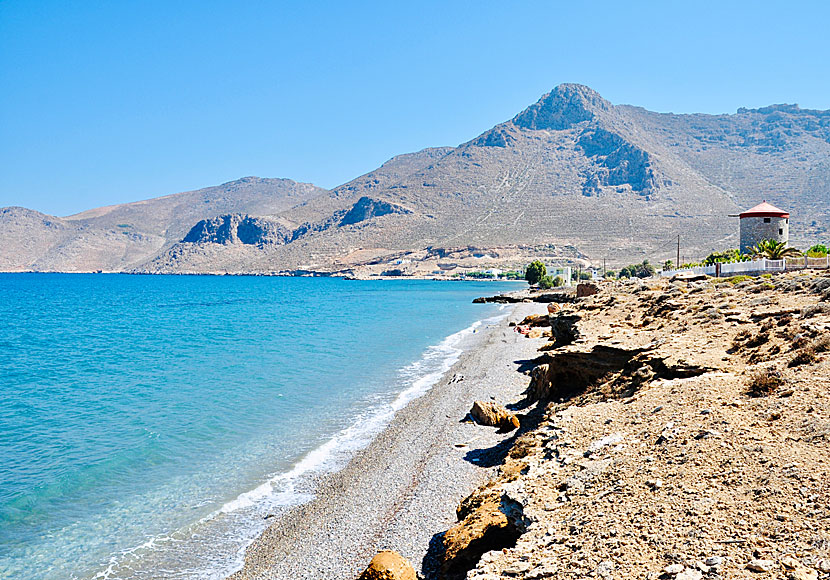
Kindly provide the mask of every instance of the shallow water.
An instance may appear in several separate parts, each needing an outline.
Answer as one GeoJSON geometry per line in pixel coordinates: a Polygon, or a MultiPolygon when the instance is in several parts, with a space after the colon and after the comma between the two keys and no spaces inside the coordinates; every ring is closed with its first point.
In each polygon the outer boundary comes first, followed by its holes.
{"type": "Polygon", "coordinates": [[[0,547],[0,577],[17,579],[88,578],[219,578],[237,567],[244,547],[266,524],[265,517],[310,497],[312,475],[344,465],[350,453],[366,444],[407,401],[427,390],[458,357],[464,336],[474,331],[475,320],[496,314],[499,306],[470,304],[473,297],[517,286],[508,283],[403,281],[352,281],[304,278],[0,274],[0,547]]]}

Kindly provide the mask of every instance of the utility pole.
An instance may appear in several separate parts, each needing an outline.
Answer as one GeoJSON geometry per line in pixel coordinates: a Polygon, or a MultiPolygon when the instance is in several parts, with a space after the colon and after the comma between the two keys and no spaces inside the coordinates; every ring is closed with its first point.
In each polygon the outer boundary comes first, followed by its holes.
{"type": "Polygon", "coordinates": [[[603,278],[607,277],[606,276],[606,258],[603,258],[603,278]]]}
{"type": "Polygon", "coordinates": [[[679,269],[681,264],[680,259],[680,236],[678,233],[677,240],[677,261],[675,266],[676,270],[678,267],[679,269]]]}

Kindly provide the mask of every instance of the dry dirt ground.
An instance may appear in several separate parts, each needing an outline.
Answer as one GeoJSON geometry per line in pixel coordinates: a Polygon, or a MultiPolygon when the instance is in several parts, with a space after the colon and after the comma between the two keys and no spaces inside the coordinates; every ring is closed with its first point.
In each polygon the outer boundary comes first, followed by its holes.
{"type": "Polygon", "coordinates": [[[512,405],[525,424],[537,413],[538,426],[515,437],[498,476],[460,504],[459,523],[444,535],[443,577],[481,580],[500,578],[587,578],[618,579],[783,578],[810,579],[830,577],[830,461],[830,278],[816,273],[794,273],[768,278],[674,282],[659,280],[605,283],[598,294],[564,305],[551,316],[553,340],[538,337],[540,357],[526,366],[530,381],[527,398],[512,405]]]}

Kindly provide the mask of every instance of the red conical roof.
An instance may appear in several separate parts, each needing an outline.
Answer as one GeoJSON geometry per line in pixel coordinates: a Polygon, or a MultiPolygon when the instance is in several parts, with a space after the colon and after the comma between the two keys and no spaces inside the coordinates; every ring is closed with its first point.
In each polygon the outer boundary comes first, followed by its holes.
{"type": "Polygon", "coordinates": [[[738,215],[740,218],[751,217],[770,217],[789,218],[790,214],[764,201],[760,204],[738,215]]]}

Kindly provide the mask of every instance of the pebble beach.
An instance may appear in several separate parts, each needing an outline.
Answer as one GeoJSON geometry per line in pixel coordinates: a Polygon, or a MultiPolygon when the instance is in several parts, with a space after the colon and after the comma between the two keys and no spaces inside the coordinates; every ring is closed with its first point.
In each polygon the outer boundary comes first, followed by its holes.
{"type": "Polygon", "coordinates": [[[536,357],[537,341],[527,339],[515,332],[508,322],[546,311],[543,304],[511,304],[509,314],[496,323],[482,326],[469,339],[459,360],[432,389],[399,411],[391,423],[367,448],[359,452],[343,470],[319,478],[314,499],[278,517],[246,551],[244,568],[231,576],[231,580],[333,579],[356,578],[378,550],[395,549],[426,574],[435,565],[429,553],[432,539],[456,522],[455,510],[460,500],[495,474],[496,467],[488,464],[487,451],[513,436],[464,420],[474,400],[494,400],[503,404],[520,399],[528,378],[518,370],[523,361],[536,357]]]}

